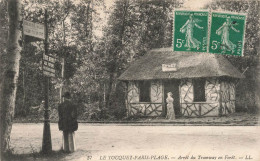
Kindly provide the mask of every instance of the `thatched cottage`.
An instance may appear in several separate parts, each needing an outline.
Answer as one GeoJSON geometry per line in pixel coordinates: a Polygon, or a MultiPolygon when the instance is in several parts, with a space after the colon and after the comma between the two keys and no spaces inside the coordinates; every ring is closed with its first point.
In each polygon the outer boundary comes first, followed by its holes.
{"type": "Polygon", "coordinates": [[[166,95],[169,91],[173,93],[174,103],[174,108],[176,116],[198,117],[203,116],[217,116],[229,114],[235,112],[235,85],[237,80],[245,77],[226,59],[220,55],[205,53],[179,52],[173,52],[171,48],[164,48],[152,50],[131,65],[118,79],[126,82],[128,87],[126,104],[128,113],[128,116],[165,116],[167,112],[166,103],[166,95]]]}

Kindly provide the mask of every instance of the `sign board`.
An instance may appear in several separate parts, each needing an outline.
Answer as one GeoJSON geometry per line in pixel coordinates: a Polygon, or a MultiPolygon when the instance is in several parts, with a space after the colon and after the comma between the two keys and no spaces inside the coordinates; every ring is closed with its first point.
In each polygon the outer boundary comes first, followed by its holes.
{"type": "Polygon", "coordinates": [[[56,59],[54,57],[47,55],[43,54],[43,60],[53,63],[55,63],[56,59]]]}
{"type": "Polygon", "coordinates": [[[50,67],[54,69],[54,63],[49,62],[44,60],[43,63],[44,66],[46,66],[50,67]]]}
{"type": "Polygon", "coordinates": [[[25,20],[23,20],[23,33],[26,35],[42,39],[45,39],[45,31],[44,26],[43,24],[35,23],[25,20]]]}
{"type": "Polygon", "coordinates": [[[43,74],[48,77],[55,77],[55,73],[53,73],[46,71],[43,70],[43,74]]]}
{"type": "Polygon", "coordinates": [[[208,32],[208,11],[195,11],[179,10],[175,10],[174,15],[174,23],[173,50],[176,51],[183,51],[202,52],[207,52],[208,32]]]}
{"type": "Polygon", "coordinates": [[[244,39],[245,29],[246,15],[238,14],[233,14],[216,12],[212,12],[211,25],[210,37],[209,46],[209,52],[212,53],[231,55],[243,56],[243,49],[244,39]]]}
{"type": "Polygon", "coordinates": [[[171,63],[173,64],[162,64],[162,71],[165,72],[173,71],[177,71],[177,67],[176,63],[171,63]]]}
{"type": "Polygon", "coordinates": [[[55,69],[52,68],[48,66],[43,65],[43,70],[49,72],[55,73],[55,69]]]}
{"type": "Polygon", "coordinates": [[[55,77],[55,69],[54,64],[56,60],[55,58],[48,55],[43,54],[43,62],[42,66],[43,72],[44,75],[50,77],[55,77]]]}

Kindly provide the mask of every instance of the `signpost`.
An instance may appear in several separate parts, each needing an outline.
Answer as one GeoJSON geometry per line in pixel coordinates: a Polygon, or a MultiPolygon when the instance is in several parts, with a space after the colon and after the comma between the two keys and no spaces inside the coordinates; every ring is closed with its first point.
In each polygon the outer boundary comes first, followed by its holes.
{"type": "Polygon", "coordinates": [[[51,57],[49,60],[48,51],[48,29],[47,20],[48,16],[47,14],[47,10],[45,10],[45,23],[44,21],[45,27],[45,39],[44,44],[45,54],[43,54],[43,73],[45,75],[44,80],[44,96],[45,100],[44,109],[44,124],[43,135],[42,148],[42,152],[44,153],[48,153],[52,151],[51,133],[50,128],[50,117],[49,100],[49,87],[50,77],[46,76],[47,75],[46,73],[50,74],[51,76],[52,72],[53,71],[45,70],[50,67],[49,64],[49,63],[51,64],[53,59],[51,57]],[[44,63],[46,64],[47,61],[47,65],[44,65],[44,63]]]}
{"type": "Polygon", "coordinates": [[[45,100],[44,109],[44,127],[43,132],[42,151],[44,153],[48,153],[52,151],[51,133],[50,128],[50,119],[49,98],[49,82],[50,77],[55,77],[55,70],[54,68],[55,58],[52,57],[48,55],[48,29],[47,20],[48,16],[47,14],[47,10],[45,10],[45,21],[43,26],[43,24],[35,23],[25,20],[23,22],[23,34],[29,36],[33,37],[35,39],[43,39],[44,41],[44,45],[45,53],[43,54],[42,69],[44,77],[44,96],[45,100]]]}
{"type": "Polygon", "coordinates": [[[231,55],[243,56],[243,49],[244,39],[245,29],[246,15],[240,14],[212,12],[210,39],[209,53],[213,53],[231,55]]]}
{"type": "Polygon", "coordinates": [[[45,33],[44,26],[43,24],[35,23],[25,20],[23,20],[23,33],[26,35],[42,39],[45,39],[45,33]]]}
{"type": "Polygon", "coordinates": [[[55,58],[48,55],[43,54],[43,65],[42,63],[43,74],[47,77],[55,77],[55,72],[54,65],[56,60],[55,58]]]}
{"type": "Polygon", "coordinates": [[[190,52],[188,51],[197,52],[207,52],[208,32],[208,11],[195,11],[179,10],[175,10],[174,15],[174,29],[173,46],[173,50],[176,51],[185,51],[190,52]]]}
{"type": "Polygon", "coordinates": [[[42,148],[42,152],[44,153],[48,153],[52,151],[51,133],[50,128],[50,119],[49,98],[49,81],[50,77],[55,77],[55,70],[54,68],[55,58],[48,56],[48,31],[47,20],[48,16],[47,14],[47,10],[45,10],[45,20],[44,25],[42,24],[35,23],[25,20],[23,22],[23,34],[29,36],[33,37],[36,41],[40,40],[44,40],[44,46],[45,52],[43,55],[42,67],[44,78],[44,96],[45,100],[44,107],[44,126],[43,133],[42,148]]]}

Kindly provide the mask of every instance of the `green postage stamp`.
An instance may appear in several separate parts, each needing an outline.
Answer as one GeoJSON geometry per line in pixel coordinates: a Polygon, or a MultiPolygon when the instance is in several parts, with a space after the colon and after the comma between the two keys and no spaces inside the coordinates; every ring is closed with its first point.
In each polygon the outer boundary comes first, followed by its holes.
{"type": "Polygon", "coordinates": [[[238,14],[230,14],[226,13],[212,12],[211,25],[209,48],[209,52],[212,53],[231,55],[243,56],[243,51],[244,37],[245,29],[246,15],[238,14]]]}
{"type": "Polygon", "coordinates": [[[176,51],[183,51],[202,52],[207,52],[208,32],[208,11],[195,11],[179,10],[175,10],[174,15],[174,31],[173,46],[173,50],[176,51]]]}

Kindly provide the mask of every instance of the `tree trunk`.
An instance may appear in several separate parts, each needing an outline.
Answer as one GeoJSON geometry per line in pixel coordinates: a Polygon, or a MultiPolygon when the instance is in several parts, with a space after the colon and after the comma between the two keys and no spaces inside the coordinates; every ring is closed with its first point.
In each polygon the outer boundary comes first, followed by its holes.
{"type": "Polygon", "coordinates": [[[108,109],[110,108],[110,103],[112,102],[111,97],[112,93],[113,79],[113,73],[112,71],[109,75],[108,87],[107,91],[106,100],[106,104],[105,108],[108,109]]]}
{"type": "Polygon", "coordinates": [[[110,60],[112,56],[112,59],[115,60],[113,65],[111,64],[110,63],[110,67],[113,66],[111,71],[110,72],[109,76],[108,91],[107,89],[106,107],[107,109],[110,108],[110,104],[115,100],[110,99],[114,92],[115,93],[117,81],[118,69],[118,64],[119,58],[117,58],[117,55],[120,51],[121,53],[123,42],[124,34],[126,26],[126,20],[128,12],[129,5],[129,1],[128,0],[124,0],[126,1],[123,1],[123,9],[122,22],[122,26],[120,26],[119,39],[118,39],[119,41],[118,45],[112,54],[109,54],[109,60],[110,60]]]}
{"type": "MultiPolygon", "coordinates": [[[[256,88],[255,93],[255,102],[257,111],[260,112],[260,41],[259,41],[256,48],[257,48],[257,55],[256,57],[257,61],[257,65],[255,69],[256,88]]],[[[256,8],[258,8],[258,12],[260,9],[260,2],[256,3],[258,4],[256,8]]]]}
{"type": "MultiPolygon", "coordinates": [[[[25,77],[26,67],[24,67],[23,70],[23,80],[22,78],[23,82],[23,106],[21,107],[25,108],[25,102],[26,104],[25,98],[26,100],[26,94],[25,81],[25,77]]],[[[27,110],[28,109],[24,110],[27,111],[27,110]]]]}
{"type": "MultiPolygon", "coordinates": [[[[59,100],[60,98],[60,103],[64,102],[63,101],[63,96],[62,98],[63,92],[64,79],[64,75],[65,61],[65,57],[64,59],[65,53],[63,53],[63,57],[61,59],[62,70],[61,73],[62,84],[60,85],[59,94],[60,92],[60,96],[59,100]]],[[[64,47],[66,43],[65,32],[65,17],[62,22],[63,34],[63,45],[64,47]]]]}
{"type": "Polygon", "coordinates": [[[2,94],[1,95],[1,116],[1,151],[2,153],[8,150],[9,146],[10,138],[14,114],[16,94],[19,72],[19,66],[21,55],[20,56],[21,48],[21,30],[20,26],[21,16],[21,5],[20,0],[9,0],[8,3],[9,26],[7,51],[5,71],[3,76],[3,80],[1,90],[2,94]]]}
{"type": "Polygon", "coordinates": [[[255,79],[256,83],[255,95],[256,109],[259,113],[260,109],[260,41],[257,48],[257,50],[258,54],[256,58],[257,58],[257,65],[255,70],[255,74],[256,76],[255,75],[256,81],[255,79]]]}

